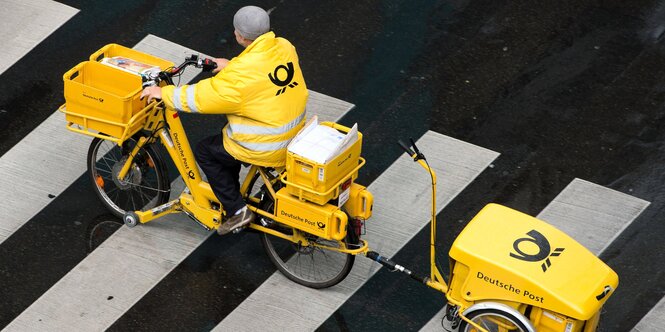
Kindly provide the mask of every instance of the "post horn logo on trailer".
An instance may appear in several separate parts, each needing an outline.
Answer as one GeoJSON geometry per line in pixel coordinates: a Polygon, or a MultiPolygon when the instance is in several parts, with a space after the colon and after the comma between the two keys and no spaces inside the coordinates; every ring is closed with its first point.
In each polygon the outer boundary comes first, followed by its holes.
{"type": "Polygon", "coordinates": [[[514,241],[513,247],[516,253],[510,253],[510,256],[517,259],[529,262],[537,262],[545,260],[541,265],[543,272],[547,272],[548,269],[552,264],[549,257],[556,257],[561,255],[565,248],[556,248],[552,250],[549,242],[545,236],[535,230],[532,230],[525,234],[529,236],[529,237],[520,238],[514,241]],[[520,244],[525,241],[533,243],[537,246],[539,251],[535,254],[528,254],[520,249],[520,244]]]}
{"type": "Polygon", "coordinates": [[[292,82],[295,72],[294,67],[292,62],[289,62],[285,65],[280,65],[275,68],[273,73],[269,73],[268,76],[272,83],[279,87],[277,91],[276,96],[278,96],[286,91],[287,87],[294,88],[299,84],[295,81],[292,82]],[[286,77],[283,81],[279,78],[279,74],[282,70],[286,72],[286,77]]]}

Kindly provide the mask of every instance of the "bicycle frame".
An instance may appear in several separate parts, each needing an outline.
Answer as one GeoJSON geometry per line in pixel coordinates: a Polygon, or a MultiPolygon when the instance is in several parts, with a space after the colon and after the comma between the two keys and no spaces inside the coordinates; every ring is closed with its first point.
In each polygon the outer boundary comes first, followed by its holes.
{"type": "Polygon", "coordinates": [[[221,212],[213,208],[211,202],[219,203],[208,183],[202,180],[200,172],[198,168],[188,139],[181,121],[177,112],[164,107],[163,103],[155,103],[147,120],[148,126],[157,129],[151,137],[141,137],[118,174],[118,178],[123,178],[127,175],[134,157],[142,147],[159,139],[173,161],[187,188],[189,193],[178,199],[144,212],[136,211],[141,223],[146,223],[169,213],[182,211],[188,211],[190,216],[207,229],[213,229],[220,225],[221,212]],[[183,210],[180,204],[185,204],[188,208],[183,210]]]}
{"type": "MultiPolygon", "coordinates": [[[[208,182],[204,181],[198,168],[187,136],[177,111],[167,108],[160,102],[153,105],[148,118],[146,127],[154,132],[151,137],[141,137],[118,174],[121,179],[126,177],[133,162],[133,158],[144,145],[153,143],[158,139],[168,152],[189,191],[183,192],[180,197],[165,204],[146,211],[134,211],[140,223],[146,223],[171,213],[184,212],[195,221],[208,230],[215,229],[220,226],[223,213],[223,208],[213,192],[208,182]],[[211,202],[220,208],[215,208],[211,202]]],[[[258,231],[270,234],[304,246],[314,246],[354,255],[367,252],[368,246],[364,239],[358,248],[350,248],[343,243],[342,248],[328,247],[309,241],[304,233],[295,229],[291,235],[253,223],[248,226],[258,231]]],[[[273,220],[281,220],[278,216],[262,210],[256,206],[260,201],[250,195],[252,190],[250,186],[254,177],[260,176],[265,184],[280,181],[280,177],[271,177],[265,168],[252,165],[241,186],[240,193],[248,203],[248,208],[257,214],[273,220]]],[[[265,186],[274,201],[277,195],[271,186],[265,186]]]]}

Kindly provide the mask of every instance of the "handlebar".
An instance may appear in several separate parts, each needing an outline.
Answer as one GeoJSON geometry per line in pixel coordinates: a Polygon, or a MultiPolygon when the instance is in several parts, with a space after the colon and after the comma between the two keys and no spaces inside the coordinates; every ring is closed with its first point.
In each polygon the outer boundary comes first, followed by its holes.
{"type": "Polygon", "coordinates": [[[176,67],[162,71],[157,72],[155,71],[150,71],[142,75],[142,87],[145,88],[149,86],[157,86],[160,82],[165,80],[169,81],[174,76],[182,72],[182,70],[188,66],[192,65],[197,68],[201,68],[204,72],[209,72],[217,68],[217,63],[213,59],[207,58],[200,58],[195,53],[185,58],[185,61],[176,67]]]}
{"type": "Polygon", "coordinates": [[[398,143],[407,154],[408,155],[414,159],[414,161],[422,160],[426,159],[425,157],[420,151],[416,145],[414,140],[410,137],[411,146],[407,145],[404,141],[400,140],[399,139],[398,143]],[[412,151],[411,147],[412,145],[413,149],[412,151]]]}

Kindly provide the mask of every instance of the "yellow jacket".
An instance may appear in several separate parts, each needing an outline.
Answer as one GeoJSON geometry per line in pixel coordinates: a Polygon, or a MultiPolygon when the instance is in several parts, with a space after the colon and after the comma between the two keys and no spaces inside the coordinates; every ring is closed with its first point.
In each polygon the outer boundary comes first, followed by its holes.
{"type": "Polygon", "coordinates": [[[162,88],[162,99],[167,106],[183,112],[218,114],[226,114],[229,122],[222,130],[224,147],[232,156],[241,161],[261,166],[274,167],[284,166],[286,157],[286,146],[302,127],[305,120],[305,108],[308,92],[298,61],[297,53],[293,45],[285,39],[276,37],[272,31],[260,36],[238,56],[230,60],[227,66],[212,78],[202,80],[195,84],[180,87],[168,86],[162,88]]]}

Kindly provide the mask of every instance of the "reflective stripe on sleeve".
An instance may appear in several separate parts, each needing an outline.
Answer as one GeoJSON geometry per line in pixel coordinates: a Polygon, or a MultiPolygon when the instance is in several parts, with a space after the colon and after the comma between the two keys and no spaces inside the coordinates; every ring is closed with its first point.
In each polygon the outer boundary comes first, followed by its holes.
{"type": "Polygon", "coordinates": [[[297,118],[290,122],[282,126],[278,127],[268,127],[251,125],[231,124],[228,125],[227,133],[228,133],[230,138],[232,134],[243,134],[266,135],[277,135],[286,133],[296,127],[301,123],[305,116],[305,112],[302,112],[297,118]]]}
{"type": "Polygon", "coordinates": [[[180,112],[184,112],[182,105],[181,98],[181,88],[177,87],[174,89],[173,102],[174,106],[176,110],[180,112]]]}
{"type": "Polygon", "coordinates": [[[189,85],[186,90],[187,104],[190,110],[194,113],[199,113],[199,111],[197,107],[196,108],[195,97],[195,85],[189,85]]]}

